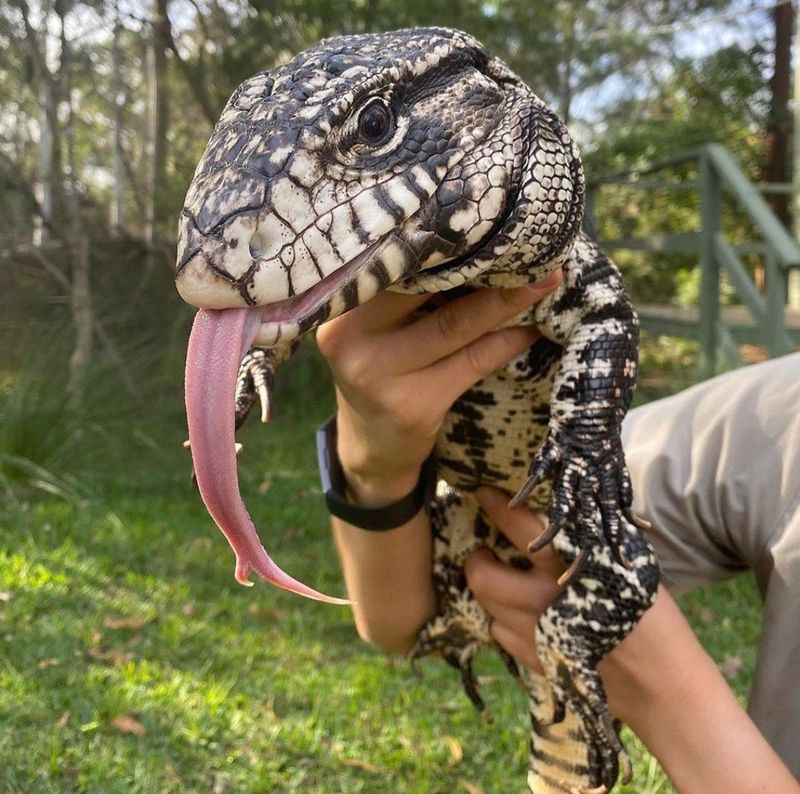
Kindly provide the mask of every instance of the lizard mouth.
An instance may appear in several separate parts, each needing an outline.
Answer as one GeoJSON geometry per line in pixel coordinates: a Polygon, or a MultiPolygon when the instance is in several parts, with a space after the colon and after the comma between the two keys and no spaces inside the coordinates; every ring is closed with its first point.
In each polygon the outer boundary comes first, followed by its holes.
{"type": "Polygon", "coordinates": [[[261,327],[257,332],[254,340],[256,344],[267,346],[286,341],[308,329],[303,327],[308,320],[320,315],[320,320],[326,319],[321,314],[347,286],[357,280],[363,271],[372,263],[379,248],[384,244],[386,240],[379,240],[369,246],[352,260],[327,276],[314,286],[300,294],[279,301],[257,306],[255,310],[261,317],[261,327]]]}

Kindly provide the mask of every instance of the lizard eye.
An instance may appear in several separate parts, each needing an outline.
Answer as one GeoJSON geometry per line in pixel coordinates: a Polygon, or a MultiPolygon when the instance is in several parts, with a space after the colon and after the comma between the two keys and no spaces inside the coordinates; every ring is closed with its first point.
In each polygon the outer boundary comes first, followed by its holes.
{"type": "Polygon", "coordinates": [[[375,99],[368,103],[359,116],[358,123],[358,133],[361,140],[365,143],[373,146],[383,143],[392,130],[393,126],[393,117],[387,105],[381,99],[375,99]]]}

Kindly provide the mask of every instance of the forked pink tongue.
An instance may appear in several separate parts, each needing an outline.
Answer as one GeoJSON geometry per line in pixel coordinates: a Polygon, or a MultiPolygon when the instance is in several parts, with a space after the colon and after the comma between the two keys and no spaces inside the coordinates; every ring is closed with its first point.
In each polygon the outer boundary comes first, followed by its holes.
{"type": "Polygon", "coordinates": [[[234,398],[238,369],[259,328],[261,316],[254,310],[246,309],[199,310],[194,321],[188,345],[185,375],[185,395],[190,443],[196,477],[203,501],[211,516],[228,540],[236,555],[235,579],[241,584],[250,586],[249,575],[251,570],[278,587],[309,598],[335,604],[348,604],[347,600],[331,597],[318,592],[286,574],[271,559],[260,542],[256,529],[240,495],[234,439],[234,398]]]}

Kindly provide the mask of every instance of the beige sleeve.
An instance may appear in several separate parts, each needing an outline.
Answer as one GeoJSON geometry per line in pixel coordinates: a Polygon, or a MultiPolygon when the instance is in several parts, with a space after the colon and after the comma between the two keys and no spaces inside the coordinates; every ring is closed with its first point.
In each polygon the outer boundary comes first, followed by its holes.
{"type": "Polygon", "coordinates": [[[658,554],[665,583],[674,593],[721,580],[748,569],[754,570],[765,608],[750,710],[756,723],[796,776],[800,777],[800,354],[794,354],[725,374],[665,399],[632,410],[623,426],[623,442],[635,492],[634,509],[654,524],[650,538],[658,554]]]}

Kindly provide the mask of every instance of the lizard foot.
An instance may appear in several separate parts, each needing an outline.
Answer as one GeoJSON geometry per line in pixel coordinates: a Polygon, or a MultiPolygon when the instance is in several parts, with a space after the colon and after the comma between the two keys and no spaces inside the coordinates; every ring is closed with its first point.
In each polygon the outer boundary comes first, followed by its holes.
{"type": "MultiPolygon", "coordinates": [[[[551,430],[541,449],[532,462],[526,482],[509,504],[513,508],[523,504],[535,487],[547,477],[553,477],[553,488],[548,514],[549,523],[547,529],[529,545],[529,550],[534,553],[548,545],[568,522],[575,521],[579,550],[594,547],[599,529],[617,562],[629,568],[623,545],[622,518],[632,515],[630,511],[632,489],[619,440],[604,439],[588,441],[574,436],[562,429],[551,430]]],[[[560,581],[563,586],[579,574],[586,555],[578,553],[576,563],[560,581]]]]}
{"type": "Polygon", "coordinates": [[[617,726],[608,709],[606,697],[599,674],[585,659],[576,661],[554,647],[547,647],[542,654],[542,662],[553,689],[556,701],[553,723],[563,721],[567,709],[579,718],[588,748],[590,773],[592,780],[598,791],[610,790],[620,778],[622,783],[629,783],[632,776],[630,760],[620,740],[617,726]]]}
{"type": "MultiPolygon", "coordinates": [[[[484,646],[471,634],[460,626],[456,620],[448,621],[445,617],[437,616],[424,627],[419,634],[415,644],[408,656],[413,666],[418,659],[429,654],[439,654],[450,665],[459,671],[465,693],[486,722],[491,723],[494,719],[480,694],[478,681],[473,669],[472,662],[477,652],[484,646]]],[[[512,670],[507,661],[506,666],[512,670]]],[[[517,668],[517,678],[519,673],[517,668]]]]}
{"type": "Polygon", "coordinates": [[[235,428],[239,428],[246,418],[257,400],[261,403],[261,421],[265,423],[270,420],[272,409],[271,395],[273,391],[275,364],[273,350],[253,347],[248,350],[242,361],[237,378],[235,397],[235,428]]]}

